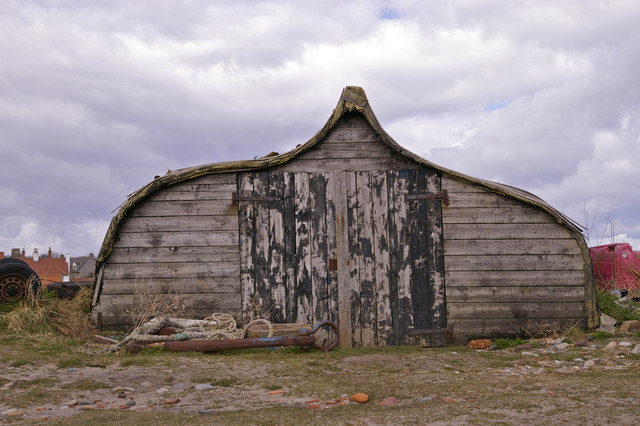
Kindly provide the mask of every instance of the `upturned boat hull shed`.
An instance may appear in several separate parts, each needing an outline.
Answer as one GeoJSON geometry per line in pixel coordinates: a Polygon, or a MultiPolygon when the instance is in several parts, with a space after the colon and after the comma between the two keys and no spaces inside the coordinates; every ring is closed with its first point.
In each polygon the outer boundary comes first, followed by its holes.
{"type": "Polygon", "coordinates": [[[210,164],[179,170],[157,178],[130,196],[112,220],[98,257],[92,307],[93,317],[107,327],[128,325],[136,299],[149,292],[168,298],[179,297],[189,317],[202,317],[221,311],[244,314],[259,308],[275,322],[301,322],[312,324],[323,319],[339,322],[342,346],[377,346],[403,344],[444,345],[447,330],[457,343],[470,338],[531,333],[543,327],[574,325],[593,327],[599,323],[591,261],[580,226],[536,196],[511,186],[474,178],[436,165],[402,148],[380,126],[361,87],[346,87],[326,125],[310,140],[287,153],[250,160],[210,164]]]}

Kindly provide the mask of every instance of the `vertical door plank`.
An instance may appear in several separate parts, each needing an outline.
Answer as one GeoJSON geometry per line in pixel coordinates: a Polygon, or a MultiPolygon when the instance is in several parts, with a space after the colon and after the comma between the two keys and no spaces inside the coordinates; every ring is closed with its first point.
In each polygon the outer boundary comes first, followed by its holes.
{"type": "Polygon", "coordinates": [[[376,325],[376,310],[375,284],[374,280],[375,272],[375,268],[373,256],[373,231],[371,177],[369,172],[357,172],[356,176],[358,187],[358,246],[359,260],[358,265],[360,281],[360,308],[361,346],[373,346],[375,343],[376,325]]]}
{"type": "Polygon", "coordinates": [[[306,173],[295,173],[295,208],[296,252],[296,271],[297,315],[296,321],[306,323],[311,322],[313,313],[312,306],[311,256],[310,255],[309,232],[308,226],[310,219],[309,192],[309,175],[306,173]]]}
{"type": "Polygon", "coordinates": [[[377,330],[376,345],[381,346],[393,344],[393,334],[391,308],[389,295],[390,291],[389,256],[389,215],[387,181],[387,174],[383,171],[374,171],[371,175],[372,190],[373,228],[374,239],[373,244],[373,255],[375,262],[375,282],[377,330]]]}
{"type": "Polygon", "coordinates": [[[413,325],[413,318],[411,298],[411,269],[410,247],[408,233],[407,208],[408,209],[406,196],[408,192],[408,185],[411,180],[415,181],[415,171],[409,170],[399,170],[391,172],[394,176],[393,182],[389,182],[393,185],[393,213],[392,217],[393,227],[393,244],[392,255],[394,262],[392,273],[394,277],[397,305],[394,316],[394,324],[395,344],[408,343],[407,338],[408,331],[413,325]]]}
{"type": "Polygon", "coordinates": [[[347,174],[347,221],[349,248],[349,259],[347,262],[349,266],[349,276],[348,287],[350,291],[352,342],[352,346],[361,346],[362,342],[362,336],[360,304],[360,287],[359,266],[361,255],[358,243],[358,231],[359,229],[358,216],[359,205],[358,200],[358,183],[356,173],[352,172],[347,174]]]}
{"type": "MultiPolygon", "coordinates": [[[[255,270],[255,286],[256,302],[258,306],[255,307],[258,316],[263,316],[271,312],[272,304],[270,291],[269,264],[269,209],[266,202],[262,201],[254,201],[253,205],[255,221],[254,226],[254,248],[253,259],[255,270]]],[[[258,196],[266,196],[269,184],[268,180],[269,176],[267,172],[258,172],[254,174],[254,184],[253,195],[258,196]]]]}
{"type": "MultiPolygon", "coordinates": [[[[241,278],[242,310],[243,313],[249,312],[254,294],[254,286],[255,272],[253,262],[253,244],[254,224],[253,205],[251,202],[239,201],[238,209],[239,229],[240,263],[241,269],[240,280],[241,278]]],[[[238,192],[239,196],[253,194],[253,175],[250,173],[238,173],[238,192]]]]}
{"type": "Polygon", "coordinates": [[[326,218],[327,240],[327,268],[328,272],[327,277],[327,319],[334,322],[338,320],[338,269],[331,270],[328,266],[329,259],[333,259],[338,263],[337,255],[336,216],[335,197],[333,179],[332,173],[326,173],[326,185],[327,189],[326,196],[326,218]]]}
{"type": "MultiPolygon", "coordinates": [[[[442,201],[437,199],[432,200],[427,200],[426,210],[427,218],[427,239],[428,243],[427,252],[427,261],[430,267],[428,276],[429,284],[430,317],[429,328],[446,328],[446,322],[445,286],[444,277],[444,258],[442,226],[442,201]]],[[[430,193],[441,193],[441,177],[434,171],[430,171],[426,176],[426,191],[430,193]]],[[[432,344],[442,346],[446,344],[446,338],[442,335],[433,335],[432,344]]]]}
{"type": "Polygon", "coordinates": [[[349,262],[349,237],[347,224],[348,212],[347,189],[348,185],[346,172],[331,172],[329,178],[327,196],[327,200],[333,203],[335,209],[337,273],[338,323],[340,334],[339,346],[343,348],[348,348],[352,346],[351,305],[350,299],[349,276],[349,271],[350,267],[349,262]]]}
{"type": "Polygon", "coordinates": [[[297,250],[296,245],[295,196],[295,181],[293,173],[283,172],[283,192],[283,216],[284,238],[284,257],[286,297],[286,316],[287,322],[293,322],[297,321],[297,307],[298,303],[297,290],[296,261],[297,250]]]}
{"type": "MultiPolygon", "coordinates": [[[[428,229],[426,205],[428,201],[424,199],[408,200],[410,250],[412,265],[411,295],[412,299],[412,308],[414,315],[414,326],[417,330],[430,328],[430,284],[429,280],[430,266],[427,252],[428,248],[427,233],[428,229]]],[[[427,192],[425,169],[419,169],[416,173],[415,182],[409,182],[409,194],[422,194],[427,192]]],[[[429,345],[432,336],[424,335],[412,339],[414,344],[429,345]]]]}
{"type": "Polygon", "coordinates": [[[314,313],[312,323],[325,320],[327,316],[328,306],[327,301],[328,297],[327,278],[327,245],[326,214],[325,210],[326,206],[326,184],[324,175],[321,173],[312,173],[309,178],[310,198],[310,225],[311,265],[311,272],[313,295],[313,301],[312,305],[314,313]]]}
{"type": "Polygon", "coordinates": [[[271,309],[271,319],[273,322],[280,323],[286,322],[286,290],[285,279],[284,250],[283,199],[284,185],[282,173],[271,173],[269,176],[269,184],[268,195],[275,198],[268,202],[269,214],[269,278],[270,292],[272,304],[271,309]]]}

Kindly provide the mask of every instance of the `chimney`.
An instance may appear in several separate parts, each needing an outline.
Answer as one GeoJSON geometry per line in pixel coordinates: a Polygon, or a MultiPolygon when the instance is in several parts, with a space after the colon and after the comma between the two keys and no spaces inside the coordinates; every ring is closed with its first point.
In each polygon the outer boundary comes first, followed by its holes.
{"type": "Polygon", "coordinates": [[[40,257],[39,255],[38,248],[36,247],[34,247],[33,254],[32,253],[32,258],[34,262],[38,262],[40,257]]]}
{"type": "Polygon", "coordinates": [[[21,252],[21,257],[26,257],[26,251],[24,247],[21,252]]]}
{"type": "Polygon", "coordinates": [[[68,254],[66,254],[65,257],[68,268],[68,273],[71,274],[71,266],[70,255],[68,254]]]}
{"type": "Polygon", "coordinates": [[[4,258],[4,252],[2,251],[0,251],[0,259],[4,258]]]}
{"type": "Polygon", "coordinates": [[[48,257],[51,258],[52,258],[52,250],[50,246],[48,249],[48,257]]]}
{"type": "Polygon", "coordinates": [[[12,248],[11,251],[11,257],[21,257],[20,250],[19,248],[12,248]]]}

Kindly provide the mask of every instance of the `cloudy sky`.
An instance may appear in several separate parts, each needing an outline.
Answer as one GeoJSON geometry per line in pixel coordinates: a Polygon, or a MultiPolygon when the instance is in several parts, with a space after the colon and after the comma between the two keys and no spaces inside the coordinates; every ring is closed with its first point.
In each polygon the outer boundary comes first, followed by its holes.
{"type": "Polygon", "coordinates": [[[0,2],[0,252],[24,246],[29,254],[35,247],[78,255],[97,252],[113,212],[128,194],[170,169],[285,151],[309,139],[325,122],[345,85],[363,86],[382,125],[400,144],[434,162],[465,173],[521,187],[535,193],[589,228],[590,244],[609,243],[612,233],[640,248],[640,5],[637,1],[372,1],[116,1],[4,1],[0,2]]]}

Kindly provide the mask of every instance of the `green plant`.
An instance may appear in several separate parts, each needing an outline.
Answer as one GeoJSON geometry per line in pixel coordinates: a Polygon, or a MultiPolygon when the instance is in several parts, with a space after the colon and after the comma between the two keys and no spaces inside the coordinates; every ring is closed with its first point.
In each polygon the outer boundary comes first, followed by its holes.
{"type": "Polygon", "coordinates": [[[614,295],[605,290],[598,290],[597,294],[598,298],[598,305],[601,312],[614,318],[619,323],[628,320],[640,320],[640,304],[637,302],[626,301],[621,303],[623,304],[615,303],[620,300],[614,295]]]}
{"type": "Polygon", "coordinates": [[[526,340],[524,340],[520,338],[509,339],[499,338],[500,339],[495,339],[493,343],[499,348],[497,349],[503,349],[517,346],[526,343],[526,340]]]}
{"type": "Polygon", "coordinates": [[[615,337],[615,335],[611,333],[604,331],[597,331],[591,334],[591,336],[595,339],[607,339],[615,337]]]}

